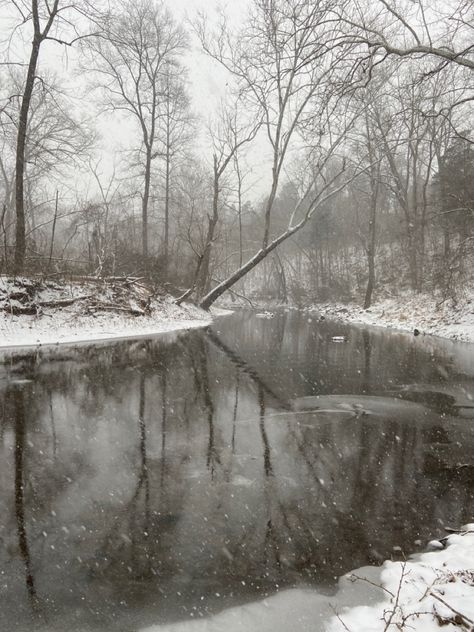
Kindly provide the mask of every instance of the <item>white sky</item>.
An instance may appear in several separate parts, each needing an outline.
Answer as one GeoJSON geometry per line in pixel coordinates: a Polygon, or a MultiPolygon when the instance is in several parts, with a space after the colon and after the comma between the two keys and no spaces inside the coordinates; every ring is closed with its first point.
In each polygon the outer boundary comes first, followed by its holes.
{"type": "MultiPolygon", "coordinates": [[[[42,46],[40,54],[40,64],[42,68],[53,68],[59,75],[66,86],[66,91],[78,109],[85,109],[95,120],[102,137],[98,153],[101,159],[101,170],[105,178],[114,170],[114,162],[118,174],[122,160],[119,149],[131,147],[136,129],[133,122],[124,118],[119,121],[109,114],[97,117],[97,107],[93,99],[87,100],[87,79],[74,72],[78,47],[69,48],[53,42],[45,42],[42,46]]],[[[194,113],[201,119],[201,138],[195,142],[199,152],[210,166],[212,161],[210,148],[206,139],[205,127],[219,103],[226,93],[226,73],[215,61],[211,60],[200,51],[197,40],[192,36],[190,50],[185,55],[184,61],[188,69],[189,88],[194,113]]],[[[224,9],[230,23],[237,28],[245,16],[249,5],[249,0],[241,0],[230,2],[223,0],[164,0],[178,22],[193,22],[199,12],[205,13],[212,22],[217,9],[224,9]]],[[[9,61],[26,61],[29,53],[29,34],[25,29],[23,34],[19,31],[14,38],[9,41],[13,25],[18,23],[17,15],[8,2],[2,5],[0,1],[0,34],[1,48],[3,59],[8,44],[14,43],[8,54],[9,61]]],[[[256,154],[260,160],[253,160],[249,167],[252,171],[248,180],[248,185],[253,185],[248,196],[255,199],[265,194],[270,177],[266,159],[261,159],[266,153],[263,143],[258,143],[256,154]]],[[[81,175],[75,185],[85,195],[90,187],[95,190],[95,183],[81,175]]],[[[187,31],[191,30],[187,24],[187,31]]]]}

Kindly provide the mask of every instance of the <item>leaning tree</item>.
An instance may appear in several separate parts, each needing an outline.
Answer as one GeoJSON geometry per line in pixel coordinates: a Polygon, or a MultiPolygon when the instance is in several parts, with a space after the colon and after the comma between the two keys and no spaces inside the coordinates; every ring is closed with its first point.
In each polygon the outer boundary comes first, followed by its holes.
{"type": "Polygon", "coordinates": [[[345,99],[348,83],[353,81],[359,65],[353,42],[339,43],[332,12],[338,0],[272,0],[255,0],[247,21],[240,32],[234,33],[223,17],[216,31],[210,32],[205,19],[199,22],[196,31],[205,51],[226,69],[250,112],[258,113],[262,120],[262,129],[271,153],[270,184],[263,214],[263,231],[260,250],[202,298],[199,304],[205,309],[262,261],[281,244],[303,228],[327,200],[343,189],[355,173],[354,169],[347,170],[348,162],[342,151],[342,140],[357,115],[347,109],[345,99]],[[285,169],[295,151],[306,152],[307,175],[297,205],[288,211],[288,222],[282,232],[274,230],[272,221],[277,195],[285,169]]]}

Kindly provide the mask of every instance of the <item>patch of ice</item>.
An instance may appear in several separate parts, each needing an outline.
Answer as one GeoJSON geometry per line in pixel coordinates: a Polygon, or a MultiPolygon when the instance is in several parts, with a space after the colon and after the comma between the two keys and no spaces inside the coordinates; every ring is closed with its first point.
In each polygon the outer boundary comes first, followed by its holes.
{"type": "Polygon", "coordinates": [[[239,475],[235,475],[232,480],[232,484],[236,486],[243,487],[251,487],[254,483],[254,481],[243,476],[239,475]]]}
{"type": "Polygon", "coordinates": [[[299,398],[292,401],[292,408],[296,411],[309,411],[322,412],[328,410],[350,412],[357,414],[367,414],[385,416],[390,415],[399,417],[408,415],[421,416],[425,416],[427,410],[423,405],[416,403],[403,400],[398,398],[356,395],[332,395],[310,396],[299,398]]]}
{"type": "MultiPolygon", "coordinates": [[[[353,582],[345,578],[340,578],[338,594],[330,597],[309,589],[296,589],[284,590],[261,601],[226,609],[216,615],[196,620],[183,621],[171,624],[154,625],[139,632],[295,632],[324,632],[326,623],[333,613],[333,607],[337,608],[359,603],[373,603],[380,599],[381,590],[374,588],[367,582],[353,582]]],[[[368,566],[357,573],[373,581],[376,579],[376,571],[368,566]]]]}

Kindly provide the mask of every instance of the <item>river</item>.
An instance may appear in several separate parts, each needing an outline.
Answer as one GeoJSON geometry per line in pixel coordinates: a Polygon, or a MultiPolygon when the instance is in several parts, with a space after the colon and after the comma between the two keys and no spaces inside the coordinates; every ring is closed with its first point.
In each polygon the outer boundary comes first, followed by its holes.
{"type": "Polygon", "coordinates": [[[308,587],[323,595],[334,595],[339,577],[352,569],[422,550],[431,537],[443,535],[443,528],[472,521],[474,510],[474,346],[373,328],[350,327],[295,311],[280,311],[271,319],[243,310],[217,320],[211,329],[97,345],[5,352],[0,358],[1,415],[0,443],[0,630],[125,631],[212,615],[235,605],[249,603],[291,588],[308,587]]]}

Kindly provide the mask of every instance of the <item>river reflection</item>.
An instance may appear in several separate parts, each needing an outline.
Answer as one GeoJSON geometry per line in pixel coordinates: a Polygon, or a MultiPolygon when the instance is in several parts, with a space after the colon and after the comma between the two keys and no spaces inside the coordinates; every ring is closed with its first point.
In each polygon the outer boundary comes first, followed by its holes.
{"type": "Polygon", "coordinates": [[[368,563],[377,563],[398,551],[415,551],[418,542],[441,532],[444,525],[456,526],[472,519],[474,470],[471,399],[474,389],[470,369],[458,361],[456,349],[466,358],[466,346],[446,346],[431,339],[317,322],[302,313],[282,313],[267,321],[245,312],[220,320],[212,329],[154,340],[144,340],[5,357],[0,373],[2,395],[0,521],[0,630],[133,630],[155,622],[187,619],[270,594],[283,587],[310,584],[330,592],[341,574],[368,563]],[[332,341],[335,335],[347,338],[342,344],[332,341]]]}

